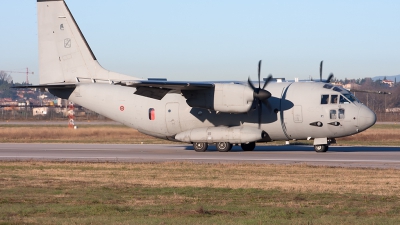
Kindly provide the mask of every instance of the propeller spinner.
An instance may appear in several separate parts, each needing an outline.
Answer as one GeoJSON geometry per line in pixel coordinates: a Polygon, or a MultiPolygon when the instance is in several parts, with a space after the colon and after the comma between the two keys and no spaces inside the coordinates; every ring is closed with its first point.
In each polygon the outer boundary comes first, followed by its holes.
{"type": "Polygon", "coordinates": [[[264,90],[267,85],[271,80],[273,75],[269,75],[267,79],[266,79],[262,88],[261,87],[261,80],[260,76],[261,70],[261,63],[262,61],[260,59],[258,66],[258,88],[255,87],[252,82],[249,76],[248,81],[248,85],[252,88],[253,92],[254,101],[257,101],[258,105],[258,124],[259,130],[261,126],[262,114],[262,104],[263,102],[268,106],[266,107],[270,108],[270,106],[267,100],[271,97],[271,93],[269,91],[265,90],[264,90]]]}

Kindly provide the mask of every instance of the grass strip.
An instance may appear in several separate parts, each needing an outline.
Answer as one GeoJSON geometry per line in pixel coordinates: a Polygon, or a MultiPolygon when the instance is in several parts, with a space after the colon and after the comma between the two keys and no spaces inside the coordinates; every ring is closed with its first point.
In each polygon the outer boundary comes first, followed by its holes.
{"type": "Polygon", "coordinates": [[[336,168],[301,165],[292,166],[276,165],[232,164],[204,164],[171,162],[167,163],[81,163],[59,162],[0,162],[0,223],[9,224],[191,224],[294,224],[396,224],[400,223],[399,187],[400,171],[391,169],[336,168]]]}

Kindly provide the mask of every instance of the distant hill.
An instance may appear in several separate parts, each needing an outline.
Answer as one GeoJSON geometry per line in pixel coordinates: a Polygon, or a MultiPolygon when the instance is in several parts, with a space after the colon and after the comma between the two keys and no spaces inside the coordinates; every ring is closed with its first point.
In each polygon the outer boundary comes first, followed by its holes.
{"type": "Polygon", "coordinates": [[[377,76],[372,78],[373,81],[380,80],[382,80],[386,77],[387,80],[395,81],[396,78],[396,82],[400,82],[400,73],[399,75],[387,76],[377,76]]]}

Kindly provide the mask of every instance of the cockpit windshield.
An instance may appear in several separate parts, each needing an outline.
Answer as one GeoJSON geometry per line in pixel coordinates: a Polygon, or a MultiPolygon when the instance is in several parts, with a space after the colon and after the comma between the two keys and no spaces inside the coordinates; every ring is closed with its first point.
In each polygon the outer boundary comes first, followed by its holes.
{"type": "Polygon", "coordinates": [[[359,102],[359,101],[354,95],[353,96],[350,92],[346,94],[343,94],[346,98],[352,102],[359,102]]]}
{"type": "Polygon", "coordinates": [[[351,102],[356,102],[360,103],[360,102],[352,93],[345,89],[341,87],[330,85],[332,84],[325,84],[323,87],[327,89],[333,88],[332,89],[333,91],[340,92],[344,97],[343,99],[341,95],[340,102],[342,104],[346,102],[348,103],[351,102]]]}

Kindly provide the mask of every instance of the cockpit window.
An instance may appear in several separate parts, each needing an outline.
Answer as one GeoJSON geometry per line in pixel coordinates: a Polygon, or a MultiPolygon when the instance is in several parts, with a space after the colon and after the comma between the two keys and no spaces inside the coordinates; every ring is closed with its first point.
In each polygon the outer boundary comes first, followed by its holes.
{"type": "Polygon", "coordinates": [[[338,87],[334,87],[333,90],[339,92],[343,91],[342,90],[342,89],[338,87]]]}
{"type": "Polygon", "coordinates": [[[329,99],[329,95],[321,95],[321,104],[328,104],[329,99]]]}
{"type": "Polygon", "coordinates": [[[345,93],[347,94],[343,94],[344,96],[352,102],[359,102],[359,101],[355,96],[350,93],[345,93]]]}
{"type": "Polygon", "coordinates": [[[325,84],[323,87],[323,88],[330,89],[334,86],[330,84],[325,84]]]}
{"type": "Polygon", "coordinates": [[[346,98],[341,95],[340,94],[340,99],[339,103],[342,104],[349,104],[350,103],[346,98]]]}
{"type": "Polygon", "coordinates": [[[338,95],[331,95],[331,102],[329,103],[333,104],[337,104],[338,100],[338,95]]]}
{"type": "Polygon", "coordinates": [[[346,98],[348,99],[346,101],[344,100],[342,101],[341,99],[340,103],[343,104],[343,103],[347,101],[348,102],[360,102],[352,93],[345,89],[340,87],[335,86],[333,89],[333,91],[339,92],[346,98]]]}

